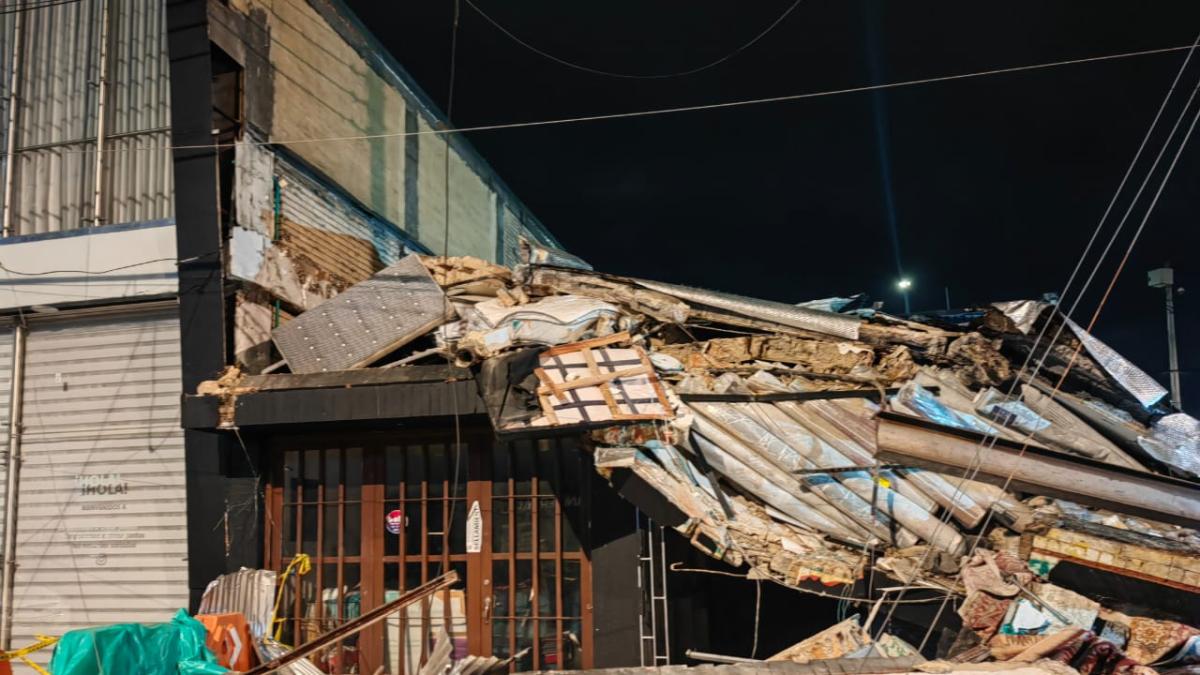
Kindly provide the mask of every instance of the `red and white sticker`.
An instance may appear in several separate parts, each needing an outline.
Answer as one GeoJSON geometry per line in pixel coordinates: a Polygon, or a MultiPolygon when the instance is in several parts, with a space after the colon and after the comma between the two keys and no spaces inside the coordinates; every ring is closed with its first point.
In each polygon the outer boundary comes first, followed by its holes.
{"type": "Polygon", "coordinates": [[[385,526],[387,531],[392,534],[398,534],[401,532],[404,522],[404,515],[402,510],[396,509],[388,513],[385,520],[385,526]]]}

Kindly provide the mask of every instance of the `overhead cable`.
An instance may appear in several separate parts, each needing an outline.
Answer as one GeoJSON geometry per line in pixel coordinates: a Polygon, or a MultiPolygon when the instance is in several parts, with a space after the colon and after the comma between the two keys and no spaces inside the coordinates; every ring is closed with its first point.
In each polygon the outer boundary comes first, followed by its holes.
{"type": "Polygon", "coordinates": [[[36,11],[42,9],[61,5],[74,4],[83,0],[47,0],[43,2],[30,2],[0,9],[0,15],[5,15],[36,11]]]}
{"type": "MultiPolygon", "coordinates": [[[[742,107],[892,89],[918,85],[1029,71],[1183,51],[1191,49],[1191,45],[1160,48],[1018,66],[1006,67],[945,76],[936,76],[872,85],[867,85],[778,96],[685,106],[520,122],[491,124],[452,128],[435,128],[410,132],[403,131],[360,135],[279,139],[264,141],[243,140],[238,143],[224,143],[105,149],[104,152],[134,152],[180,150],[216,150],[241,144],[265,146],[331,142],[344,142],[428,135],[454,134],[563,125],[586,122],[647,117],[682,113],[742,107]]],[[[59,150],[60,154],[91,153],[95,149],[59,150]]]]}
{"type": "Polygon", "coordinates": [[[467,5],[503,34],[521,46],[534,53],[560,65],[591,74],[624,79],[666,79],[696,74],[717,66],[731,59],[752,46],[778,26],[801,4],[802,0],[796,0],[780,15],[752,38],[719,58],[700,66],[676,72],[656,74],[639,74],[608,71],[578,64],[556,56],[536,47],[519,37],[486,13],[471,0],[465,0],[467,5]]]}
{"type": "MultiPolygon", "coordinates": [[[[1120,183],[1117,184],[1117,188],[1104,211],[1092,234],[1078,260],[1067,281],[1058,297],[1065,299],[1068,297],[1068,292],[1079,273],[1099,235],[1103,230],[1105,223],[1109,219],[1112,209],[1126,186],[1128,181],[1152,137],[1153,133],[1156,129],[1166,107],[1174,94],[1178,84],[1193,57],[1195,53],[1196,47],[1200,46],[1200,34],[1198,34],[1190,47],[1188,47],[1188,54],[1178,69],[1175,74],[1175,78],[1171,80],[1171,84],[1163,97],[1163,101],[1159,103],[1158,109],[1145,134],[1142,138],[1138,148],[1122,177],[1120,183]]],[[[983,465],[983,454],[994,448],[998,437],[997,435],[991,435],[980,441],[976,449],[976,453],[959,478],[959,484],[955,489],[955,498],[962,494],[962,484],[964,480],[976,478],[980,469],[983,465]]],[[[1196,89],[1194,87],[1192,94],[1184,104],[1168,136],[1163,142],[1163,146],[1160,150],[1150,169],[1147,169],[1146,178],[1142,183],[1136,196],[1130,201],[1129,208],[1122,218],[1121,225],[1129,214],[1129,210],[1132,210],[1141,193],[1154,170],[1158,166],[1158,162],[1162,157],[1165,151],[1184,117],[1196,93],[1196,89]]],[[[1039,332],[1037,337],[1025,358],[1025,362],[1021,364],[1021,368],[1013,378],[1013,382],[1009,387],[1005,398],[1012,398],[1018,384],[1026,380],[1025,373],[1037,352],[1039,347],[1043,340],[1051,322],[1045,322],[1039,332]]],[[[1078,306],[1079,302],[1087,291],[1088,286],[1090,286],[1093,278],[1102,263],[1109,249],[1116,239],[1121,230],[1121,226],[1118,226],[1110,236],[1108,245],[1106,245],[1104,251],[1093,265],[1091,273],[1085,282],[1079,290],[1074,301],[1067,311],[1066,316],[1069,318],[1078,306]]],[[[1037,377],[1045,364],[1045,361],[1049,356],[1051,349],[1055,345],[1063,330],[1063,325],[1058,325],[1057,330],[1046,345],[1045,350],[1042,355],[1038,360],[1027,380],[1032,381],[1034,377],[1037,377]]],[[[886,629],[894,611],[894,606],[880,625],[880,635],[886,629]]],[[[980,533],[990,523],[993,511],[989,509],[980,528],[980,533]]],[[[1067,371],[1064,371],[1055,388],[1055,393],[1061,387],[1069,371],[1070,367],[1069,365],[1067,371]]],[[[1027,435],[1021,449],[1021,455],[1024,455],[1025,451],[1032,440],[1032,435],[1027,435]]],[[[972,555],[982,541],[982,538],[977,537],[967,555],[972,555]]],[[[942,515],[940,521],[938,521],[938,528],[948,524],[950,513],[942,515]]],[[[1097,308],[1097,313],[1093,316],[1092,323],[1088,326],[1088,330],[1091,330],[1092,326],[1104,304],[1103,300],[1097,308]]],[[[926,550],[919,567],[923,566],[931,551],[931,548],[926,550]]],[[[1004,485],[1004,490],[1008,490],[1008,485],[1014,474],[1010,473],[1004,485]]],[[[939,618],[945,608],[946,610],[946,603],[943,602],[937,613],[939,618]]],[[[1000,423],[1007,428],[1013,421],[1009,419],[1007,423],[1000,423]]],[[[1024,396],[1023,392],[1016,400],[1020,401],[1024,396]]],[[[927,641],[930,635],[926,633],[925,638],[927,641]]],[[[904,597],[904,592],[901,591],[900,598],[904,597]]],[[[1162,191],[1162,185],[1159,185],[1159,191],[1162,191]]],[[[1165,178],[1169,178],[1170,172],[1164,179],[1165,186],[1165,178]]],[[[1174,169],[1174,161],[1170,167],[1174,169]]],[[[1072,366],[1074,363],[1074,356],[1072,359],[1072,366]]],[[[1188,138],[1184,138],[1185,144],[1188,138]]],[[[1131,250],[1134,244],[1130,244],[1131,250]]],[[[934,625],[936,619],[930,626],[934,625]]],[[[1105,294],[1105,299],[1109,296],[1105,294]]],[[[1120,274],[1120,268],[1117,273],[1120,274]]],[[[1182,144],[1180,150],[1182,152],[1182,144]]]]}

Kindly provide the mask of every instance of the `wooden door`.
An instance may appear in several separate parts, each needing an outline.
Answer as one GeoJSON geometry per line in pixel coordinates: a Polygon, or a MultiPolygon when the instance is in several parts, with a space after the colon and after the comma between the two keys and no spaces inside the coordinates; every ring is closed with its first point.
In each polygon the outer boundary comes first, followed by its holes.
{"type": "Polygon", "coordinates": [[[423,434],[287,439],[277,443],[278,461],[270,489],[266,533],[267,559],[275,570],[283,570],[299,551],[311,556],[314,572],[287,585],[282,615],[284,641],[293,644],[309,639],[453,568],[461,583],[430,601],[394,615],[315,659],[325,668],[371,674],[380,666],[393,675],[415,675],[442,630],[453,638],[455,659],[469,654],[505,656],[529,649],[514,665],[514,670],[583,668],[591,665],[591,585],[585,521],[591,470],[588,457],[573,444],[550,440],[493,446],[484,430],[461,434],[459,446],[441,430],[423,434]],[[467,537],[472,525],[482,537],[467,537]]]}
{"type": "Polygon", "coordinates": [[[483,561],[484,650],[500,657],[523,653],[516,662],[515,670],[577,669],[591,667],[591,570],[587,555],[586,524],[590,465],[576,444],[554,439],[498,445],[490,455],[490,503],[483,505],[486,523],[483,561]]]}

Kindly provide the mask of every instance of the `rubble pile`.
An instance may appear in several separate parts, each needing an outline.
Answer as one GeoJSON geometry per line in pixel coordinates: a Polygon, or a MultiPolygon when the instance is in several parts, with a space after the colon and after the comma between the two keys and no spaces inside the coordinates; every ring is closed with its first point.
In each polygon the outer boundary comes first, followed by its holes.
{"type": "MultiPolygon", "coordinates": [[[[1171,408],[1160,385],[1045,302],[1018,301],[930,316],[897,318],[852,297],[792,305],[567,267],[527,264],[513,271],[469,258],[410,258],[398,263],[411,273],[382,272],[370,290],[388,313],[410,296],[419,299],[416,318],[389,316],[406,334],[373,335],[360,354],[340,354],[337,362],[378,369],[448,361],[471,368],[498,437],[575,432],[587,438],[597,471],[610,479],[635,477],[659,494],[679,512],[672,527],[706,555],[788,587],[855,584],[873,571],[912,588],[935,589],[950,598],[964,628],[947,656],[958,670],[980,661],[1066,664],[1084,674],[1193,668],[1200,660],[1200,631],[1185,624],[1196,619],[1153,608],[1111,607],[1048,580],[1056,567],[1068,563],[1189,593],[1200,593],[1200,485],[1200,437],[1197,420],[1171,408]],[[431,305],[431,284],[436,284],[442,307],[431,305]],[[437,324],[420,336],[412,329],[437,324]]],[[[277,329],[276,343],[293,372],[320,372],[320,335],[333,330],[334,351],[354,350],[355,326],[331,323],[318,307],[277,329]]],[[[892,645],[878,604],[864,625],[854,624],[862,644],[892,645]]]]}

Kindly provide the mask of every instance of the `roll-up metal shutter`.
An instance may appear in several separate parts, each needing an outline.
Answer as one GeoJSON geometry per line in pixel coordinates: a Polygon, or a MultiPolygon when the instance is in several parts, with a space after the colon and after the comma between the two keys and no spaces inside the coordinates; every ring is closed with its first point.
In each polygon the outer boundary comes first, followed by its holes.
{"type": "MultiPolygon", "coordinates": [[[[120,622],[156,622],[168,620],[176,609],[187,606],[187,552],[184,449],[180,421],[180,357],[178,315],[174,310],[34,323],[29,330],[26,355],[23,451],[17,533],[13,646],[27,644],[37,634],[59,635],[70,629],[120,622]]],[[[37,654],[45,661],[49,650],[37,654]]]]}
{"type": "MultiPolygon", "coordinates": [[[[3,510],[6,497],[8,435],[9,427],[9,404],[12,385],[11,379],[12,359],[13,331],[11,326],[0,322],[0,542],[3,542],[4,530],[3,510]]],[[[0,563],[3,559],[3,550],[0,546],[0,563]]]]}

